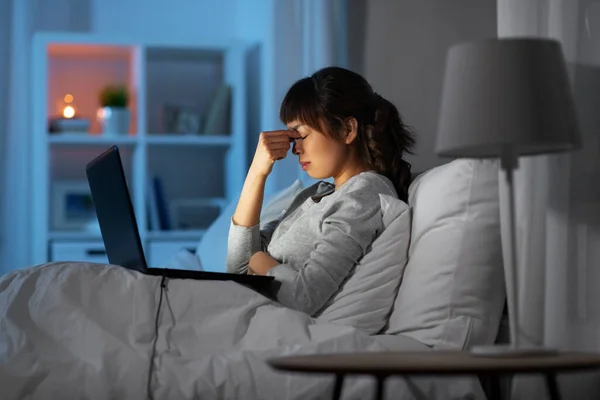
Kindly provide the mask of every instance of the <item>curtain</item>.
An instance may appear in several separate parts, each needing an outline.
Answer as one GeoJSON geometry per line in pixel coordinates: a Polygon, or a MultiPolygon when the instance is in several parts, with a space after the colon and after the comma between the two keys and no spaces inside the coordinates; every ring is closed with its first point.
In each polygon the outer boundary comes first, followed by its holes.
{"type": "Polygon", "coordinates": [[[12,0],[8,15],[8,38],[4,42],[8,62],[4,76],[0,76],[6,89],[0,95],[4,96],[4,117],[0,122],[4,131],[2,143],[3,156],[0,160],[0,179],[2,198],[0,213],[0,230],[2,234],[0,266],[0,273],[28,266],[28,239],[30,200],[28,189],[30,157],[29,112],[29,53],[33,13],[28,10],[33,5],[27,0],[12,0]]]}
{"type": "MultiPolygon", "coordinates": [[[[550,37],[560,41],[567,61],[582,134],[582,148],[572,153],[526,157],[519,158],[519,168],[515,173],[516,217],[520,338],[522,342],[530,342],[564,350],[600,351],[600,298],[596,293],[600,292],[600,192],[597,188],[600,178],[600,145],[599,134],[600,122],[595,109],[599,103],[600,63],[591,56],[600,43],[600,17],[593,21],[589,20],[592,1],[582,0],[498,0],[498,37],[550,37]],[[597,32],[593,33],[589,26],[595,22],[597,32]]],[[[561,390],[564,398],[592,399],[598,392],[598,377],[580,374],[560,377],[561,390]]],[[[513,387],[513,399],[543,398],[547,395],[541,379],[516,377],[513,387]]],[[[501,211],[502,221],[507,220],[507,190],[504,179],[500,179],[501,211]]],[[[503,240],[509,240],[504,229],[503,240]]]]}
{"type": "MultiPolygon", "coordinates": [[[[333,65],[345,67],[347,62],[346,39],[346,0],[279,0],[274,2],[274,77],[275,104],[271,105],[277,112],[273,123],[281,125],[277,118],[280,105],[286,92],[295,81],[311,74],[321,68],[333,65]]],[[[315,182],[305,173],[301,170],[296,157],[289,157],[276,163],[269,181],[268,191],[275,191],[288,186],[296,179],[300,179],[306,186],[315,182]]]]}
{"type": "Polygon", "coordinates": [[[0,274],[2,273],[1,266],[3,262],[4,239],[6,235],[6,231],[4,226],[1,222],[4,221],[4,207],[6,192],[4,185],[6,166],[4,161],[7,157],[5,152],[8,127],[7,125],[8,111],[8,91],[10,68],[10,58],[8,57],[10,46],[11,22],[12,5],[10,1],[0,2],[0,54],[5,55],[0,58],[0,274]]]}

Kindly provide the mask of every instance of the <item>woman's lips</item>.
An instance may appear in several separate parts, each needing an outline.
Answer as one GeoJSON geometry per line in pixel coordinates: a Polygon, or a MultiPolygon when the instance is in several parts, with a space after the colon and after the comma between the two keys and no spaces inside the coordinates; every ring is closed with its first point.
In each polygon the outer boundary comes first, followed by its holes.
{"type": "Polygon", "coordinates": [[[308,167],[310,163],[311,162],[300,162],[300,164],[302,168],[302,170],[306,170],[308,167]]]}

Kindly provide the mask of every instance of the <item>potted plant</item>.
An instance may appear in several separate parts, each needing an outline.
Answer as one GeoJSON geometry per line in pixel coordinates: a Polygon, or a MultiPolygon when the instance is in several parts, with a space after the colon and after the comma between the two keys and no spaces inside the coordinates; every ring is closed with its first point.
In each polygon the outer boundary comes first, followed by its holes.
{"type": "Polygon", "coordinates": [[[122,85],[109,85],[103,88],[100,94],[99,99],[101,107],[100,116],[103,133],[112,135],[121,134],[128,134],[130,121],[130,113],[127,107],[129,102],[129,93],[127,87],[122,85]]]}

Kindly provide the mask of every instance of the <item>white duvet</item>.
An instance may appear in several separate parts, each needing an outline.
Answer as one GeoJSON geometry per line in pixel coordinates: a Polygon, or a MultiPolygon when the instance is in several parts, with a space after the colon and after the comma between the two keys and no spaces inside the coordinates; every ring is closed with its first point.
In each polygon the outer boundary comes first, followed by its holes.
{"type": "MultiPolygon", "coordinates": [[[[317,322],[303,313],[288,309],[249,289],[234,282],[170,280],[161,308],[153,370],[148,388],[149,368],[155,331],[155,319],[159,297],[160,278],[147,276],[115,266],[83,263],[53,263],[11,273],[0,279],[0,399],[145,399],[150,397],[156,399],[309,399],[331,398],[333,377],[276,372],[264,361],[269,358],[289,354],[369,351],[387,351],[397,338],[386,337],[384,341],[352,328],[317,322]]],[[[395,378],[387,380],[386,393],[393,399],[438,399],[484,398],[476,379],[395,378]]],[[[371,398],[374,393],[374,383],[369,377],[347,378],[343,391],[343,399],[371,398]]]]}

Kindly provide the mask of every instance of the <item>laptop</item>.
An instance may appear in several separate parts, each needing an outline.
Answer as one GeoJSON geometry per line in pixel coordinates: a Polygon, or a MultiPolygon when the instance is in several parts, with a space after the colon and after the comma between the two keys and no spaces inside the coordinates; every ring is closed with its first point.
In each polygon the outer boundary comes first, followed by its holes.
{"type": "Polygon", "coordinates": [[[166,268],[149,268],[147,264],[141,241],[134,211],[126,180],[118,147],[112,146],[86,165],[86,173],[106,252],[110,264],[117,265],[143,273],[148,275],[179,279],[234,281],[251,287],[262,292],[268,290],[274,278],[269,276],[224,273],[203,271],[170,269],[166,268]]]}

